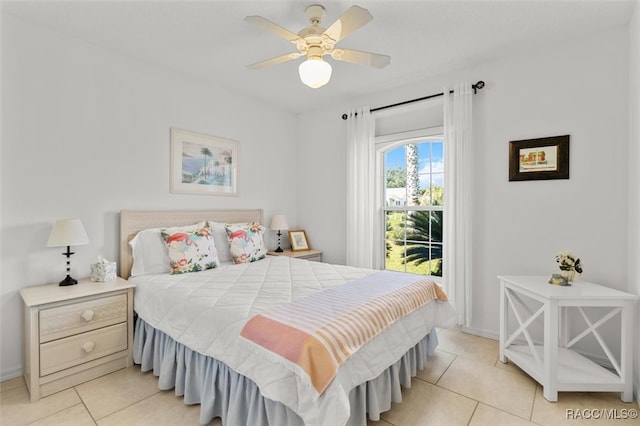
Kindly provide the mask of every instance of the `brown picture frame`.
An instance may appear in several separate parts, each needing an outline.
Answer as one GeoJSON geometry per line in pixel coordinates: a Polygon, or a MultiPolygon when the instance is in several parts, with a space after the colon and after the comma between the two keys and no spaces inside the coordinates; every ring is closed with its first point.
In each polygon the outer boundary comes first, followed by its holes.
{"type": "Polygon", "coordinates": [[[310,248],[306,234],[304,230],[289,230],[288,233],[292,251],[296,252],[297,251],[309,251],[310,248]]]}
{"type": "Polygon", "coordinates": [[[569,148],[570,136],[568,135],[513,141],[509,141],[509,181],[545,180],[554,179],[569,179],[569,148]]]}

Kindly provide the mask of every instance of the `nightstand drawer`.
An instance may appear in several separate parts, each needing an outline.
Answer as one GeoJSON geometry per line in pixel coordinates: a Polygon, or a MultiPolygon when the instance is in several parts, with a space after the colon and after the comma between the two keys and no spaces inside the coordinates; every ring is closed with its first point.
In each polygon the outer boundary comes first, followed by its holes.
{"type": "Polygon", "coordinates": [[[103,297],[78,303],[40,310],[39,315],[39,324],[40,342],[43,343],[115,324],[127,321],[127,294],[103,297]]]}
{"type": "Polygon", "coordinates": [[[320,254],[316,254],[312,255],[304,256],[299,256],[296,258],[303,259],[310,261],[322,262],[322,255],[320,254]]]}
{"type": "Polygon", "coordinates": [[[43,344],[40,345],[40,377],[102,357],[127,349],[127,322],[120,324],[43,344]]]}
{"type": "Polygon", "coordinates": [[[268,252],[268,255],[277,256],[286,256],[286,257],[302,259],[310,261],[322,262],[322,258],[323,252],[320,250],[312,249],[300,251],[293,251],[290,249],[286,249],[279,252],[272,251],[268,252]]]}

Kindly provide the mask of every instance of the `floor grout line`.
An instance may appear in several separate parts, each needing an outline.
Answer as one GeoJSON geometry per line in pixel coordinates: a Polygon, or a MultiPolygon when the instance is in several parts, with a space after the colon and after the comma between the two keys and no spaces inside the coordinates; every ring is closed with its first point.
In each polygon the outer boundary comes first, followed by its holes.
{"type": "Polygon", "coordinates": [[[91,418],[95,426],[96,424],[97,426],[97,421],[87,406],[84,400],[80,394],[76,386],[73,387],[73,388],[81,402],[81,403],[91,418]]]}

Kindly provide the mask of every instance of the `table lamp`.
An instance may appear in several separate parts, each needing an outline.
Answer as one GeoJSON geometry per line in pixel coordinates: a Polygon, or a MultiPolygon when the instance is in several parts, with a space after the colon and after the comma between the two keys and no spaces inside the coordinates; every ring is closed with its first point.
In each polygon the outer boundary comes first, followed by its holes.
{"type": "Polygon", "coordinates": [[[272,217],[271,226],[269,227],[273,230],[277,230],[278,240],[278,247],[274,252],[283,252],[283,250],[280,246],[282,232],[280,231],[285,230],[289,229],[285,216],[281,214],[277,214],[272,217]]]}
{"type": "Polygon", "coordinates": [[[79,219],[64,219],[56,221],[47,242],[47,247],[55,247],[66,246],[67,250],[61,254],[67,256],[66,267],[67,276],[58,284],[62,286],[76,285],[78,281],[70,276],[70,256],[75,253],[70,251],[70,245],[85,245],[89,243],[88,237],[84,227],[79,219]]]}

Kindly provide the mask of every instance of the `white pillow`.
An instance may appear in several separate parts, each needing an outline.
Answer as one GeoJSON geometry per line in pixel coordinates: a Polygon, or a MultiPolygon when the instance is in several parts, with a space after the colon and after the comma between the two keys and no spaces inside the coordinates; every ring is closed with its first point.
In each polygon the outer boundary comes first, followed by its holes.
{"type": "Polygon", "coordinates": [[[229,246],[229,243],[225,227],[225,224],[211,221],[208,221],[208,224],[211,229],[215,246],[218,254],[218,258],[220,262],[228,262],[232,261],[232,258],[229,246]]]}
{"type": "MultiPolygon", "coordinates": [[[[169,273],[171,270],[167,247],[160,231],[165,228],[151,228],[140,231],[136,235],[129,243],[132,250],[132,261],[131,276],[136,276],[159,273],[169,273]]],[[[166,228],[170,233],[180,230],[188,231],[192,231],[205,227],[206,223],[204,221],[197,224],[179,227],[166,228]]]]}

